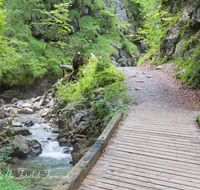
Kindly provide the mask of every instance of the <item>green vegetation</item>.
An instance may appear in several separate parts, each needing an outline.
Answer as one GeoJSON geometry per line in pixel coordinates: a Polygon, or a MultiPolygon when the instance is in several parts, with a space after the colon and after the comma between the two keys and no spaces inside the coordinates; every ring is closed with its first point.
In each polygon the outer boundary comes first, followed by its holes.
{"type": "Polygon", "coordinates": [[[176,69],[185,71],[178,75],[182,81],[186,81],[190,83],[191,87],[196,88],[200,88],[200,72],[199,49],[200,51],[199,40],[200,34],[198,29],[194,29],[195,27],[196,21],[192,21],[188,18],[182,18],[183,9],[185,5],[180,3],[183,1],[174,2],[170,4],[166,5],[164,1],[160,0],[151,0],[147,1],[143,0],[134,0],[135,2],[140,3],[141,11],[144,21],[143,26],[138,30],[138,34],[136,39],[148,44],[148,49],[147,53],[142,56],[139,61],[138,65],[145,63],[147,59],[154,64],[162,64],[171,61],[177,62],[176,69]],[[163,39],[170,33],[174,36],[173,32],[176,30],[180,32],[170,41],[176,46],[181,39],[179,46],[179,51],[178,55],[170,55],[164,56],[160,55],[162,47],[163,39]],[[173,28],[174,24],[178,24],[178,28],[173,28]],[[176,9],[172,9],[172,7],[176,7],[176,9]],[[176,6],[173,5],[176,4],[176,6]]]}
{"type": "Polygon", "coordinates": [[[32,20],[36,22],[40,18],[45,18],[46,12],[41,10],[45,8],[48,9],[50,8],[50,2],[46,3],[42,1],[38,0],[32,0],[31,2],[22,0],[18,1],[4,1],[4,6],[2,7],[6,10],[3,14],[7,17],[4,19],[7,23],[3,26],[7,28],[0,35],[4,45],[5,46],[3,56],[1,56],[0,67],[0,83],[8,85],[9,84],[20,84],[27,85],[32,83],[35,78],[40,78],[45,75],[50,74],[54,76],[61,74],[59,67],[61,60],[65,60],[65,52],[62,51],[54,45],[49,46],[44,55],[44,49],[46,46],[46,42],[39,40],[35,38],[31,35],[31,22],[32,20]]]}
{"type": "Polygon", "coordinates": [[[78,82],[73,84],[69,81],[65,84],[60,84],[58,88],[58,93],[60,98],[62,102],[66,104],[72,102],[78,101],[82,101],[86,106],[90,102],[95,100],[95,99],[100,93],[103,97],[103,99],[97,100],[93,106],[94,112],[98,119],[98,125],[105,126],[110,120],[117,111],[119,109],[125,110],[130,102],[130,96],[126,95],[126,91],[127,87],[124,82],[126,76],[121,72],[116,70],[112,64],[112,63],[104,59],[99,59],[99,61],[95,61],[95,60],[91,58],[87,67],[83,66],[83,67],[79,72],[79,78],[78,82]],[[116,100],[120,100],[122,103],[122,105],[115,105],[116,100]]]}
{"type": "Polygon", "coordinates": [[[12,158],[7,156],[6,157],[6,152],[5,155],[1,156],[0,157],[0,190],[9,190],[14,189],[19,190],[23,190],[28,183],[28,181],[27,180],[23,181],[20,183],[19,183],[12,178],[14,178],[12,173],[6,162],[12,158]]]}
{"type": "MultiPolygon", "coordinates": [[[[45,75],[57,76],[61,76],[62,73],[59,67],[63,59],[64,64],[71,64],[71,61],[76,52],[79,51],[83,54],[86,60],[92,51],[97,56],[103,56],[109,59],[111,54],[115,54],[116,50],[110,45],[113,43],[123,47],[133,55],[138,52],[135,44],[131,42],[133,40],[127,35],[131,32],[130,28],[131,24],[126,21],[120,21],[117,16],[113,13],[113,10],[109,10],[101,0],[96,0],[92,3],[88,0],[81,1],[77,0],[72,1],[70,13],[66,7],[69,3],[69,1],[56,0],[33,0],[29,1],[19,0],[11,0],[13,1],[4,0],[3,5],[1,3],[0,22],[1,31],[4,24],[5,30],[0,33],[1,43],[1,48],[5,49],[1,53],[0,64],[0,84],[10,85],[16,84],[29,85],[37,78],[41,78],[45,75]],[[81,8],[86,6],[89,10],[89,14],[84,16],[81,8]],[[70,23],[78,27],[72,29],[73,32],[76,28],[75,34],[71,32],[70,23]],[[48,23],[50,27],[46,27],[48,23]]],[[[126,0],[123,6],[128,5],[133,7],[134,12],[139,13],[139,5],[133,2],[126,0]]],[[[132,16],[130,22],[139,23],[138,15],[136,19],[132,16]]],[[[128,12],[131,17],[131,9],[128,12]]]]}
{"type": "Polygon", "coordinates": [[[137,30],[138,34],[135,40],[138,40],[145,43],[146,44],[148,44],[148,49],[147,53],[143,55],[144,56],[140,58],[138,65],[140,65],[144,63],[147,59],[152,58],[152,62],[158,64],[163,62],[156,62],[155,58],[160,52],[159,53],[161,43],[163,38],[167,31],[168,27],[172,26],[180,16],[181,12],[181,11],[178,12],[176,16],[174,16],[170,14],[161,6],[162,0],[151,0],[147,1],[143,0],[139,1],[140,0],[135,0],[136,2],[141,4],[141,13],[143,17],[144,21],[144,23],[142,27],[137,30]]]}
{"type": "Polygon", "coordinates": [[[180,47],[182,56],[178,58],[175,58],[175,60],[178,64],[179,63],[177,67],[178,68],[184,69],[186,71],[179,75],[179,76],[182,80],[183,81],[188,81],[191,85],[191,87],[200,89],[200,32],[198,32],[194,35],[192,35],[185,40],[184,41],[183,45],[180,47]]]}

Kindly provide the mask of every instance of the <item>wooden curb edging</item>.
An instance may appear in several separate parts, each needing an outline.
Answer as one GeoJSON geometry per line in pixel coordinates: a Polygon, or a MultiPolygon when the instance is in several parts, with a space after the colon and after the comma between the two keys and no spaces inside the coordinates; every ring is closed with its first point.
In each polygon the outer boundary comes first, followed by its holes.
{"type": "Polygon", "coordinates": [[[60,182],[54,189],[55,190],[74,190],[78,189],[78,188],[87,175],[94,165],[104,149],[111,137],[117,127],[123,116],[123,112],[122,111],[118,111],[112,119],[99,137],[95,143],[82,158],[70,171],[60,182]]]}

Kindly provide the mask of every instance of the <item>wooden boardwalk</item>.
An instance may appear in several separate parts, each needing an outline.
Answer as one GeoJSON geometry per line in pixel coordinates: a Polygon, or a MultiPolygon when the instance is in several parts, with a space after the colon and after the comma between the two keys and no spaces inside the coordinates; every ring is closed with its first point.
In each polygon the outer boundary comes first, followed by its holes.
{"type": "Polygon", "coordinates": [[[123,190],[134,189],[141,190],[146,189],[173,190],[177,189],[190,190],[200,190],[200,147],[198,139],[198,131],[192,123],[175,122],[171,123],[168,121],[142,121],[129,116],[118,129],[116,136],[108,146],[106,152],[98,161],[82,184],[79,190],[98,190],[102,189],[123,190]]]}
{"type": "Polygon", "coordinates": [[[150,189],[165,190],[200,190],[200,146],[199,129],[195,121],[195,117],[197,116],[200,104],[196,104],[197,110],[193,110],[193,105],[190,106],[190,102],[194,102],[194,98],[189,96],[185,91],[180,89],[176,83],[172,83],[168,77],[163,77],[162,71],[151,71],[145,72],[140,68],[122,68],[126,74],[128,83],[130,87],[128,92],[133,95],[134,100],[137,104],[132,107],[128,116],[120,124],[118,129],[108,145],[104,153],[99,159],[79,188],[81,190],[134,190],[146,190],[150,189]],[[135,90],[136,86],[139,90],[135,90]]]}

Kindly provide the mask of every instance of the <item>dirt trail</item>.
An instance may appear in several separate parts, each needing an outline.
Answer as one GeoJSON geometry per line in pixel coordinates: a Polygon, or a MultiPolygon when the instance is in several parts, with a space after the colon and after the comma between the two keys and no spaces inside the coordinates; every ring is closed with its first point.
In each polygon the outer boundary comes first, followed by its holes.
{"type": "Polygon", "coordinates": [[[153,120],[154,117],[157,120],[163,119],[165,121],[169,120],[174,121],[195,122],[196,117],[199,113],[200,107],[200,92],[195,90],[190,89],[186,84],[183,84],[173,76],[173,64],[166,64],[163,70],[157,70],[153,69],[149,65],[138,67],[119,68],[126,74],[126,80],[129,87],[128,92],[132,95],[134,104],[130,109],[131,113],[138,117],[153,120]]]}

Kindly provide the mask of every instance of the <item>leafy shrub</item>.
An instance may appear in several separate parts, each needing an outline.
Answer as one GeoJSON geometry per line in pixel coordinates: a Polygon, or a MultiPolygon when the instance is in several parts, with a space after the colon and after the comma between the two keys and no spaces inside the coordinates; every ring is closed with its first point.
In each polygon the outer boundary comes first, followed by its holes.
{"type": "Polygon", "coordinates": [[[99,88],[101,87],[105,87],[116,82],[123,81],[125,76],[124,75],[124,74],[116,70],[110,62],[102,59],[96,62],[95,60],[91,59],[90,58],[88,66],[80,72],[79,73],[79,79],[77,83],[75,84],[60,85],[58,91],[63,101],[68,102],[73,102],[82,98],[85,98],[87,101],[94,97],[94,91],[99,88]]]}
{"type": "Polygon", "coordinates": [[[25,180],[20,183],[16,182],[13,175],[10,169],[6,163],[7,161],[11,159],[11,157],[6,156],[6,149],[5,151],[5,155],[1,156],[0,157],[0,190],[9,190],[13,189],[18,190],[24,190],[25,186],[26,185],[30,183],[26,180],[25,180]]]}
{"type": "Polygon", "coordinates": [[[101,58],[97,61],[91,58],[88,65],[83,67],[81,71],[79,71],[79,81],[75,84],[71,84],[69,80],[66,85],[60,84],[58,88],[58,93],[61,100],[66,103],[74,102],[78,100],[84,102],[87,106],[88,102],[94,101],[95,97],[100,94],[103,96],[103,99],[97,100],[93,106],[94,112],[98,119],[97,123],[100,127],[99,132],[100,134],[102,127],[107,125],[110,120],[117,111],[119,109],[126,110],[129,104],[131,99],[126,93],[127,86],[124,82],[125,74],[115,69],[111,62],[106,59],[101,58]],[[119,106],[113,104],[120,99],[123,103],[123,105],[119,106]]]}
{"type": "Polygon", "coordinates": [[[200,32],[198,32],[194,35],[192,35],[185,40],[184,41],[180,48],[182,56],[178,58],[174,58],[175,60],[178,64],[177,68],[186,70],[186,71],[179,75],[182,81],[186,81],[190,83],[192,88],[200,88],[200,43],[199,45],[200,39],[200,32]]]}

